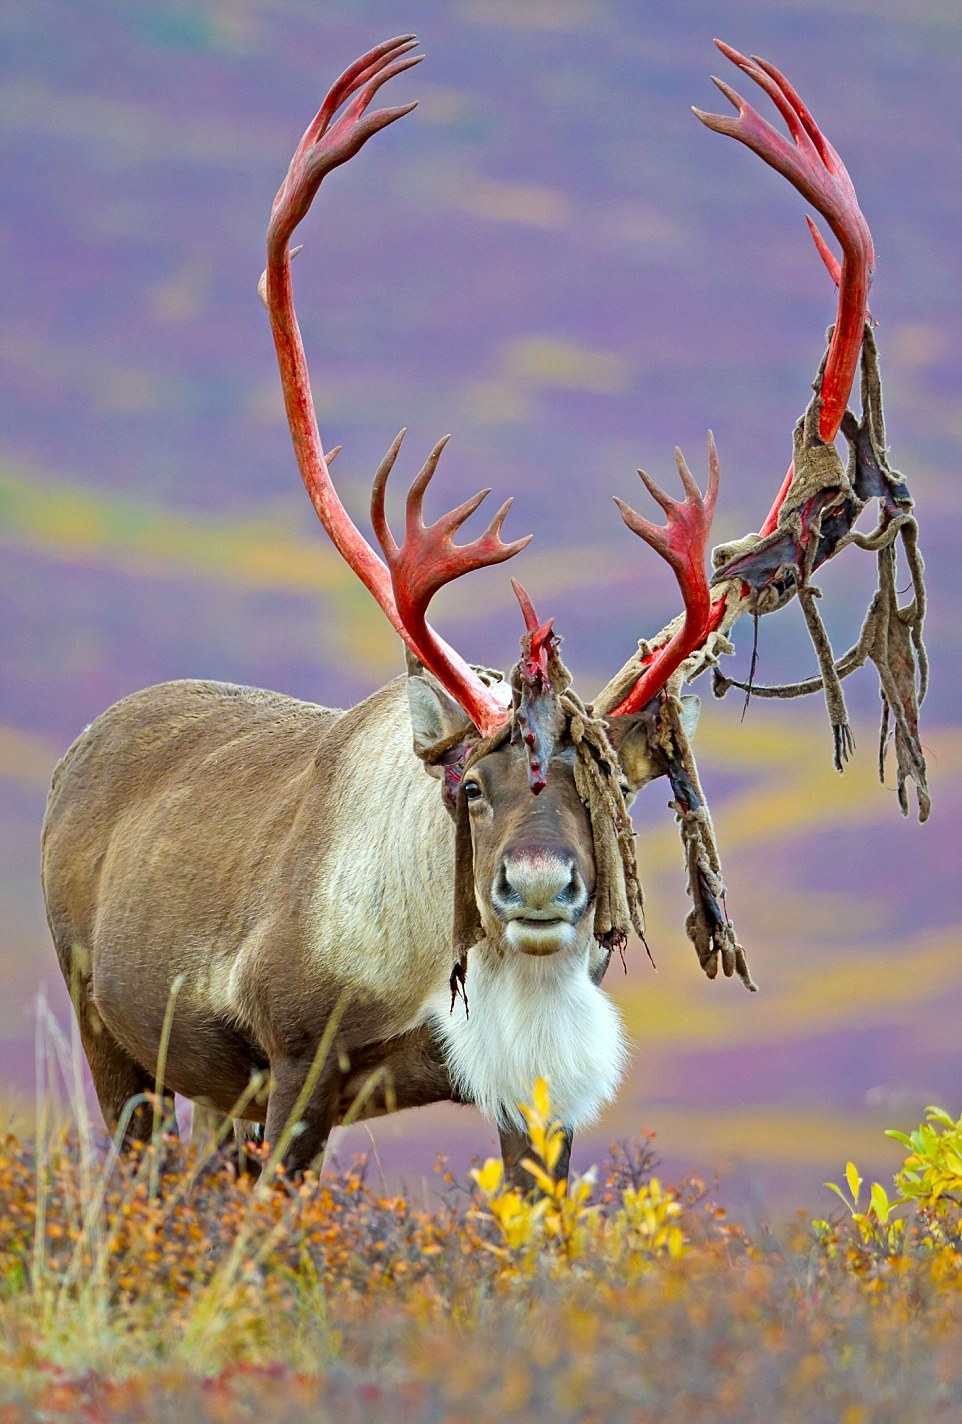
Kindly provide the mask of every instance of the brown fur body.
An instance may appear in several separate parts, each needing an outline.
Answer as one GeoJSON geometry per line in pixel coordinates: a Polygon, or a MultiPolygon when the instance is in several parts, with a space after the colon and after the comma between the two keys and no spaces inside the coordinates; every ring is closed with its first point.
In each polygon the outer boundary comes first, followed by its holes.
{"type": "MultiPolygon", "coordinates": [[[[339,1049],[351,1062],[341,1087],[349,1097],[352,1080],[392,1053],[428,995],[448,981],[451,957],[448,933],[453,832],[435,787],[412,756],[403,678],[349,712],[337,712],[260,690],[185,680],[145,690],[117,703],[82,734],[56,769],[44,826],[43,881],[50,926],[65,977],[79,998],[81,1030],[108,1125],[115,1126],[133,1083],[139,1092],[151,1084],[171,987],[178,973],[185,977],[174,1012],[166,1078],[172,1090],[228,1113],[257,1071],[285,1059],[312,1059],[320,1034],[345,988],[350,993],[339,1031],[339,1049]],[[397,853],[416,822],[425,846],[409,907],[398,913],[397,870],[413,859],[397,853]],[[383,801],[382,815],[373,819],[352,776],[351,753],[358,743],[369,748],[371,801],[383,801]],[[379,730],[370,739],[362,734],[371,720],[379,730]],[[384,796],[386,773],[394,791],[384,796]]],[[[444,1072],[425,1068],[424,1031],[412,1036],[412,1070],[422,1086],[404,1084],[405,1064],[396,1063],[395,1090],[400,1099],[444,1096],[444,1072]]],[[[263,1121],[265,1109],[253,1102],[244,1116],[263,1121]]]]}

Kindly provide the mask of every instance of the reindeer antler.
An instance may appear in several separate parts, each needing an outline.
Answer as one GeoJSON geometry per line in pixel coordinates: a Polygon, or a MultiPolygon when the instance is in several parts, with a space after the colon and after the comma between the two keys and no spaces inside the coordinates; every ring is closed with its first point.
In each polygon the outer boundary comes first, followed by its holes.
{"type": "Polygon", "coordinates": [[[507,545],[500,540],[500,530],[511,501],[501,508],[486,533],[468,546],[455,546],[450,538],[480,503],[483,493],[426,528],[421,517],[421,502],[445,441],[434,448],[408,495],[408,522],[405,543],[399,550],[388,530],[383,507],[385,482],[399,451],[402,436],[395,440],[376,474],[371,512],[387,561],[386,566],[353,523],[334,489],[318,430],[305,353],[295,313],[292,295],[290,237],[307,213],[325,175],[354,156],[371,136],[417,107],[414,103],[366,113],[376,93],[388,80],[419,63],[424,56],[411,54],[416,38],[407,34],[383,43],[354,62],[336,81],[299,143],[273,205],[267,244],[267,269],[260,288],[270,316],[289,425],[300,472],[316,512],[339,553],[368,588],[404,642],[455,699],[484,736],[490,736],[506,721],[506,710],[467,663],[430,628],[424,616],[431,597],[442,585],[472,570],[510,558],[526,545],[528,537],[507,545]]]}
{"type": "Polygon", "coordinates": [[[822,408],[819,433],[824,442],[833,439],[841,424],[857,369],[869,291],[874,275],[874,248],[868,225],[860,210],[852,181],[839,155],[820,130],[796,90],[777,68],[759,57],[748,58],[716,38],[715,46],[768,94],[784,118],[794,143],[790,143],[730,87],[715,76],[712,80],[738,111],[737,117],[708,114],[693,107],[693,112],[707,127],[740,140],[783,176],[823,214],[842,247],[841,267],[834,261],[811,218],[807,220],[819,251],[839,289],[838,315],[821,386],[822,408]]]}
{"type": "MultiPolygon", "coordinates": [[[[868,293],[874,273],[874,251],[870,231],[859,207],[852,182],[838,154],[821,132],[795,88],[772,64],[757,58],[748,59],[717,39],[716,46],[770,96],[789,127],[791,143],[721,79],[712,79],[737,110],[736,116],[711,115],[694,108],[695,115],[709,128],[740,140],[791,182],[823,214],[842,246],[841,265],[832,256],[810,218],[808,222],[822,258],[839,287],[838,315],[820,381],[818,434],[822,441],[832,441],[839,428],[858,366],[868,293]]],[[[725,631],[753,605],[752,590],[737,584],[744,597],[732,597],[730,588],[715,586],[718,595],[705,616],[700,637],[695,636],[695,620],[687,615],[682,629],[671,624],[647,643],[649,649],[628,662],[595,701],[596,708],[617,715],[636,710],[663,687],[682,662],[705,647],[714,632],[725,631]]],[[[795,474],[792,464],[760,532],[763,537],[774,530],[795,474]]],[[[700,538],[700,559],[704,559],[704,537],[700,538]]],[[[692,588],[692,568],[687,577],[692,588]]]]}
{"type": "MultiPolygon", "coordinates": [[[[831,442],[839,430],[857,370],[868,298],[875,271],[874,247],[868,225],[860,210],[852,181],[836,150],[824,136],[790,81],[775,66],[756,56],[748,58],[716,38],[715,46],[768,94],[785,120],[795,144],[790,143],[732,88],[713,75],[711,79],[737,110],[737,117],[709,114],[693,107],[692,112],[712,130],[738,139],[784,176],[824,216],[842,247],[842,263],[835,260],[810,216],[807,221],[818,251],[838,289],[838,313],[821,382],[820,439],[831,442]]],[[[778,495],[760,531],[764,535],[774,530],[781,505],[791,484],[793,470],[790,466],[778,495]]]]}
{"type": "MultiPolygon", "coordinates": [[[[737,110],[735,117],[693,112],[709,128],[738,139],[784,176],[822,213],[841,245],[841,262],[834,258],[811,218],[807,220],[818,250],[838,288],[838,314],[815,384],[815,397],[795,431],[795,457],[761,531],[713,553],[715,601],[706,612],[696,570],[704,555],[702,525],[692,527],[691,563],[682,582],[687,610],[683,625],[671,624],[638,652],[596,699],[595,710],[617,714],[640,709],[682,665],[692,678],[730,647],[723,637],[744,612],[771,612],[797,594],[819,663],[819,677],[786,687],[757,690],[764,696],[792,696],[823,689],[835,742],[835,765],[840,771],[853,745],[840,680],[871,657],[878,669],[883,705],[880,762],[882,772],[890,719],[894,724],[900,807],[907,813],[905,781],[910,776],[917,784],[920,820],[928,814],[925,761],[918,735],[918,711],[926,686],[926,659],[922,635],[925,595],[912,501],[904,480],[887,463],[875,340],[868,320],[867,299],[874,273],[874,246],[847,170],[789,81],[768,61],[747,58],[717,40],[718,49],[767,93],[787,123],[790,142],[723,81],[713,80],[737,110]],[[877,552],[880,585],[856,647],[837,663],[817,607],[818,590],[811,583],[812,572],[850,542],[877,552]],[[905,607],[898,606],[894,580],[896,536],[902,539],[914,596],[905,607]],[[872,496],[880,500],[879,528],[867,537],[854,531],[855,522],[872,496]],[[862,354],[862,421],[845,410],[862,354]],[[852,452],[847,471],[833,442],[841,427],[852,452]]],[[[643,520],[625,520],[666,558],[668,553],[643,520]]],[[[716,674],[715,691],[720,696],[735,681],[716,674]]],[[[755,691],[752,675],[741,687],[755,691]]],[[[677,554],[669,560],[678,572],[677,554]]]]}

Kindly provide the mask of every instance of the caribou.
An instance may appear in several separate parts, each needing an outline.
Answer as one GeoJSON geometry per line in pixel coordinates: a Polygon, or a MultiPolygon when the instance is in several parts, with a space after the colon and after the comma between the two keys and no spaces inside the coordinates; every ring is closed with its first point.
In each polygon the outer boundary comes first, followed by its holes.
{"type": "Polygon", "coordinates": [[[405,432],[396,437],[375,475],[370,515],[380,554],[351,520],[335,489],[319,432],[292,292],[290,241],[325,176],[416,105],[369,109],[379,88],[420,61],[413,36],[398,37],[364,54],[337,79],[297,147],[272,209],[261,295],[268,310],[297,465],[313,505],[335,548],[376,600],[406,649],[407,672],[348,710],[335,710],[260,689],[194,680],[174,681],[124,697],[82,733],[55,770],[43,832],[43,884],[48,918],[104,1118],[123,1145],[144,1139],[159,1054],[167,1106],[175,1093],[284,1149],[285,1168],[296,1173],[319,1161],[332,1128],[345,1120],[443,1100],[475,1104],[497,1125],[509,1176],[523,1183],[527,1137],[519,1106],[536,1075],[546,1077],[568,1143],[615,1095],[626,1064],[625,1033],[601,983],[612,955],[644,929],[641,885],[628,807],[646,782],[667,776],[684,849],[691,906],[686,927],[704,971],[753,981],[729,916],[717,847],[690,745],[699,701],[681,689],[707,670],[720,696],[734,682],[759,696],[824,691],[840,771],[853,746],[840,681],[870,658],[878,669],[884,706],[880,766],[894,736],[900,802],[914,779],[922,819],[929,808],[917,715],[925,684],[922,568],[909,489],[887,459],[874,333],[866,302],[874,270],[873,242],[845,167],[788,80],[771,64],[716,44],[774,103],[788,127],[788,138],[719,79],[735,115],[694,114],[711,129],[738,139],[789,180],[826,220],[842,250],[838,260],[810,218],[817,247],[838,288],[838,311],[810,404],[795,433],[793,463],[759,532],[713,553],[714,575],[705,570],[720,467],[710,435],[705,495],[676,450],[684,497],[677,501],[639,473],[667,520],[659,527],[617,499],[626,526],[672,567],[684,611],[638,649],[590,703],[574,693],[551,619],[542,620],[521,585],[513,581],[524,621],[520,658],[507,675],[467,663],[427,622],[430,599],[450,581],[517,556],[529,539],[502,540],[509,499],[480,536],[461,545],[454,538],[488,490],[429,524],[422,505],[446,442],[433,448],[407,494],[405,534],[398,544],[386,517],[386,486],[405,432]],[[719,673],[734,622],[778,609],[797,596],[813,638],[819,674],[791,688],[760,688],[719,673]],[[850,543],[877,553],[880,583],[857,646],[836,661],[817,607],[813,571],[850,543]],[[899,545],[908,561],[914,597],[899,605],[895,569],[899,545]],[[878,527],[860,535],[854,523],[869,499],[878,499],[878,527]],[[846,409],[861,365],[862,418],[846,409]],[[850,445],[847,465],[834,444],[840,430],[850,445]]]}

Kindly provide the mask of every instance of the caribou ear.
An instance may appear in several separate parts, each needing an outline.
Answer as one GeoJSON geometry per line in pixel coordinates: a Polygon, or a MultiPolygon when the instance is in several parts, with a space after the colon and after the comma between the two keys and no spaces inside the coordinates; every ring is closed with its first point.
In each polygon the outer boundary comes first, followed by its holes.
{"type": "Polygon", "coordinates": [[[440,776],[443,768],[431,764],[435,754],[455,745],[462,734],[466,737],[471,728],[471,724],[465,713],[410,651],[406,649],[407,663],[407,696],[412,728],[415,753],[424,760],[428,771],[433,775],[440,776]]]}
{"type": "Polygon", "coordinates": [[[412,652],[407,651],[407,708],[411,715],[411,730],[414,734],[414,755],[419,755],[429,776],[441,776],[444,772],[444,763],[457,762],[465,741],[472,730],[470,719],[412,652]]]}
{"type": "MultiPolygon", "coordinates": [[[[637,714],[606,719],[610,738],[632,795],[648,782],[667,773],[668,764],[665,752],[658,742],[655,712],[648,707],[637,714]]],[[[700,713],[700,699],[693,695],[682,697],[680,719],[683,733],[688,741],[693,737],[700,713]]]]}

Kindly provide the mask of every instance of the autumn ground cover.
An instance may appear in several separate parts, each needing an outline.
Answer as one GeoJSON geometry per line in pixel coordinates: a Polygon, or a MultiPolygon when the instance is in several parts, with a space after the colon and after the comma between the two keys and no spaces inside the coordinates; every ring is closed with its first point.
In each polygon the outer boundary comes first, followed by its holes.
{"type": "Polygon", "coordinates": [[[66,1102],[41,1084],[36,1131],[0,1143],[0,1421],[111,1421],[475,1420],[800,1421],[957,1421],[962,1419],[962,1122],[933,1107],[915,1133],[899,1136],[906,1158],[892,1188],[864,1184],[850,1162],[836,1191],[844,1205],[833,1217],[749,1234],[733,1223],[696,1178],[672,1187],[660,1181],[650,1139],[615,1148],[600,1171],[555,1188],[551,1170],[561,1148],[546,1083],[535,1084],[527,1113],[533,1146],[529,1197],[506,1186],[497,1160],[483,1163],[462,1183],[439,1165],[437,1200],[421,1205],[368,1184],[363,1160],[347,1172],[287,1181],[276,1155],[262,1149],[259,1178],[237,1173],[233,1150],[221,1143],[183,1149],[157,1114],[153,1138],[135,1158],[124,1159],[98,1138],[87,1112],[79,1054],[59,1039],[66,1102]]]}

